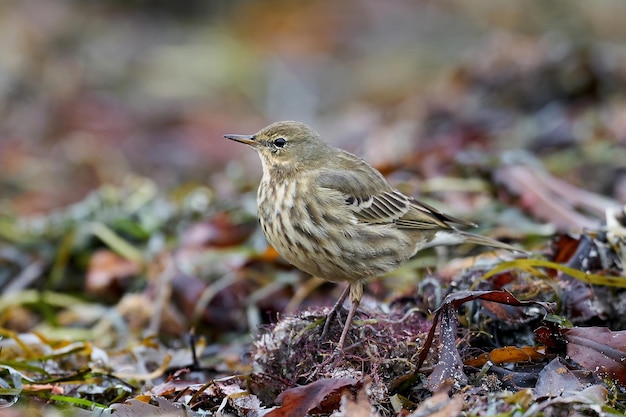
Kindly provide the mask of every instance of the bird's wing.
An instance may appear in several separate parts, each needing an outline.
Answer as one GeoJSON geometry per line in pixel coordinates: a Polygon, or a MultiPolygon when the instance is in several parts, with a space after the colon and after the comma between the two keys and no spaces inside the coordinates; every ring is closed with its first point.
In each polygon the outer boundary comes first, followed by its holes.
{"type": "Polygon", "coordinates": [[[425,221],[431,225],[426,228],[437,229],[449,229],[452,227],[448,224],[454,224],[469,227],[477,227],[474,223],[461,219],[452,216],[442,212],[431,206],[408,197],[411,202],[411,208],[407,214],[396,222],[397,226],[405,228],[423,228],[420,224],[421,221],[425,221]]]}
{"type": "Polygon", "coordinates": [[[346,207],[353,212],[357,219],[365,223],[379,224],[393,223],[399,228],[428,230],[439,229],[451,229],[449,222],[469,226],[473,224],[442,213],[434,208],[415,200],[392,188],[379,172],[368,166],[358,164],[354,170],[334,170],[322,171],[317,178],[317,184],[321,187],[335,190],[344,194],[346,207]]]}

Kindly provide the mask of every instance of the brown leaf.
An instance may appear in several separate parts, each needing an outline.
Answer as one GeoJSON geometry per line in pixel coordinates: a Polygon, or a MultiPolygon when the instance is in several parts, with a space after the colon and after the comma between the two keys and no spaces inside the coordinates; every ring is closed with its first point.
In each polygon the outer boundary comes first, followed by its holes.
{"type": "MultiPolygon", "coordinates": [[[[327,396],[343,392],[343,388],[355,386],[359,381],[351,378],[338,378],[336,379],[321,379],[304,386],[299,386],[285,391],[278,396],[276,401],[282,403],[280,407],[269,412],[265,417],[305,417],[309,411],[321,406],[327,396]]],[[[337,397],[333,396],[333,404],[325,404],[325,408],[332,410],[338,407],[341,394],[337,397]]]]}
{"type": "Polygon", "coordinates": [[[522,310],[518,308],[514,308],[517,306],[512,306],[500,303],[488,301],[482,301],[481,303],[485,311],[490,315],[499,321],[512,325],[513,324],[520,323],[524,322],[528,320],[528,315],[522,310]]]}
{"type": "Polygon", "coordinates": [[[526,362],[543,359],[545,355],[545,347],[541,346],[525,346],[523,347],[507,346],[506,347],[493,349],[492,351],[481,355],[477,358],[465,361],[465,364],[470,366],[479,367],[490,361],[496,364],[511,363],[526,362]]]}
{"type": "Polygon", "coordinates": [[[122,281],[140,272],[142,266],[138,263],[122,257],[107,249],[102,249],[95,252],[91,258],[89,264],[85,285],[86,292],[93,295],[118,295],[124,286],[122,281]]]}
{"type": "Polygon", "coordinates": [[[568,341],[567,350],[568,356],[585,368],[599,375],[604,378],[608,377],[619,381],[623,386],[626,385],[626,331],[618,331],[614,332],[607,328],[601,327],[578,327],[576,328],[568,329],[564,331],[564,337],[568,341]]]}

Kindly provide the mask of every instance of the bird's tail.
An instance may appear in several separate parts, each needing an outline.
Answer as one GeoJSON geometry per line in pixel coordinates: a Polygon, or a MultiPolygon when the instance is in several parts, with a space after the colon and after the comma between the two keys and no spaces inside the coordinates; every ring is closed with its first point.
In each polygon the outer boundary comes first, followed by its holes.
{"type": "Polygon", "coordinates": [[[457,231],[463,238],[465,243],[467,242],[490,247],[504,249],[511,251],[522,253],[529,253],[524,250],[508,244],[495,240],[491,238],[463,231],[457,231]]]}

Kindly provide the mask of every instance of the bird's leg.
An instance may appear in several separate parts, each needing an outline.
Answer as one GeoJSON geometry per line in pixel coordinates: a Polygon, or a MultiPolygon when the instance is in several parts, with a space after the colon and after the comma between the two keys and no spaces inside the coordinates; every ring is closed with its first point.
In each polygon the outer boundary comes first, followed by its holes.
{"type": "Polygon", "coordinates": [[[341,336],[338,344],[331,355],[320,365],[320,370],[332,363],[335,364],[342,358],[343,353],[343,349],[352,320],[360,303],[363,292],[363,283],[359,281],[355,282],[352,282],[344,291],[328,316],[327,321],[324,327],[323,336],[327,330],[328,323],[336,311],[343,304],[349,292],[351,301],[351,306],[343,328],[341,336]]]}
{"type": "Polygon", "coordinates": [[[344,326],[342,333],[335,351],[341,353],[343,349],[348,332],[352,322],[352,320],[359,305],[360,299],[356,300],[353,300],[346,320],[344,326]]]}
{"type": "Polygon", "coordinates": [[[341,308],[345,300],[350,292],[350,284],[344,290],[341,295],[328,314],[326,318],[321,337],[322,340],[325,340],[329,330],[330,324],[333,319],[337,315],[339,308],[341,308]]]}
{"type": "Polygon", "coordinates": [[[335,353],[342,353],[346,338],[354,316],[359,305],[363,294],[363,283],[360,281],[356,281],[349,284],[351,306],[347,317],[344,326],[339,342],[335,350],[335,353]]]}

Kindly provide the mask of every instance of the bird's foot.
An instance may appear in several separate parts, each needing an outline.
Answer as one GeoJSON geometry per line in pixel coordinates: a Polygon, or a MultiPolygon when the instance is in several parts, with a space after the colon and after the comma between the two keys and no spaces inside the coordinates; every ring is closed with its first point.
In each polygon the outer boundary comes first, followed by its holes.
{"type": "Polygon", "coordinates": [[[306,380],[309,383],[315,380],[318,374],[325,375],[331,373],[344,358],[344,354],[342,350],[336,347],[330,355],[321,363],[313,368],[311,372],[308,376],[306,380]]]}
{"type": "Polygon", "coordinates": [[[325,368],[323,367],[328,366],[335,367],[344,357],[344,351],[338,345],[333,351],[325,360],[320,366],[320,367],[325,368]]]}

